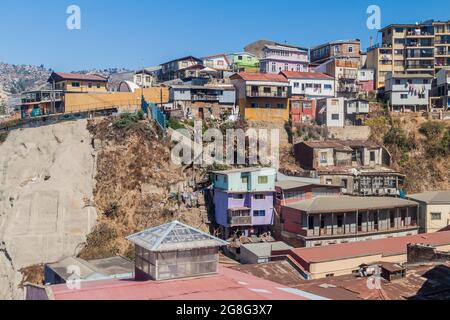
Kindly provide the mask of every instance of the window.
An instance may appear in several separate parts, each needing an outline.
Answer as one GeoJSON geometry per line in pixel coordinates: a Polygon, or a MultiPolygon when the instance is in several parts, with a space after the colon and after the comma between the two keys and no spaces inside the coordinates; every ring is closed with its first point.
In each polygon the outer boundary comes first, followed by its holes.
{"type": "Polygon", "coordinates": [[[423,84],[428,84],[428,82],[429,84],[428,79],[423,79],[423,84]]]}
{"type": "Polygon", "coordinates": [[[435,213],[431,213],[431,220],[441,220],[441,215],[440,211],[439,213],[433,212],[435,213]]]}
{"type": "Polygon", "coordinates": [[[420,99],[425,99],[426,96],[424,95],[426,94],[420,93],[418,95],[419,100],[420,99]]]}
{"type": "Polygon", "coordinates": [[[326,185],[332,185],[332,179],[326,179],[326,185]]]}
{"type": "Polygon", "coordinates": [[[233,194],[233,199],[237,199],[240,200],[244,199],[244,195],[242,194],[233,194]]]}
{"type": "Polygon", "coordinates": [[[255,194],[254,197],[255,200],[264,200],[266,198],[265,194],[255,194]]]}
{"type": "Polygon", "coordinates": [[[100,89],[101,87],[101,85],[99,84],[97,84],[97,88],[100,89]]]}
{"type": "Polygon", "coordinates": [[[342,178],[341,183],[342,188],[347,189],[348,185],[348,181],[347,179],[343,179],[342,178]]]}
{"type": "Polygon", "coordinates": [[[325,152],[321,152],[320,155],[320,163],[323,164],[327,164],[327,153],[325,152]]]}
{"type": "Polygon", "coordinates": [[[278,103],[277,106],[277,108],[282,109],[284,109],[284,104],[282,103],[278,103]]]}
{"type": "Polygon", "coordinates": [[[289,65],[286,63],[284,66],[284,70],[287,71],[289,70],[289,65]]]}
{"type": "Polygon", "coordinates": [[[351,45],[348,46],[348,51],[349,53],[353,53],[353,46],[351,45]]]}
{"type": "Polygon", "coordinates": [[[80,83],[78,82],[72,82],[72,87],[80,87],[80,83]]]}
{"type": "Polygon", "coordinates": [[[258,183],[261,184],[267,184],[268,182],[268,176],[259,176],[258,179],[258,183]]]}
{"type": "Polygon", "coordinates": [[[251,103],[251,107],[254,108],[259,108],[259,107],[258,103],[251,103]]]}
{"type": "Polygon", "coordinates": [[[340,117],[339,114],[332,114],[331,117],[332,120],[339,120],[340,117]]]}
{"type": "Polygon", "coordinates": [[[243,57],[242,56],[238,56],[238,60],[243,60],[243,57]]]}
{"type": "Polygon", "coordinates": [[[270,103],[266,103],[265,106],[265,108],[271,108],[271,104],[270,103]]]}
{"type": "Polygon", "coordinates": [[[263,89],[264,93],[269,93],[270,95],[271,91],[271,88],[269,87],[264,87],[263,89]]]}
{"type": "Polygon", "coordinates": [[[330,84],[324,84],[324,89],[327,90],[332,90],[332,85],[330,84]]]}
{"type": "Polygon", "coordinates": [[[265,217],[266,213],[265,210],[254,210],[253,212],[253,216],[256,217],[265,217]]]}
{"type": "Polygon", "coordinates": [[[400,79],[396,79],[395,82],[396,85],[400,85],[401,83],[400,79]]]}
{"type": "Polygon", "coordinates": [[[376,152],[372,151],[370,153],[370,160],[371,162],[375,162],[376,158],[375,160],[376,156],[375,158],[375,153],[376,152]]]}
{"type": "Polygon", "coordinates": [[[400,97],[400,99],[408,99],[408,94],[401,94],[400,97]]]}
{"type": "Polygon", "coordinates": [[[241,181],[243,184],[247,184],[248,182],[248,176],[246,175],[241,175],[241,181]]]}
{"type": "Polygon", "coordinates": [[[274,61],[272,64],[272,72],[276,72],[276,64],[274,61]]]}
{"type": "Polygon", "coordinates": [[[339,53],[340,51],[340,47],[341,46],[338,45],[334,46],[334,51],[335,53],[339,53]]]}
{"type": "Polygon", "coordinates": [[[88,88],[92,88],[93,84],[92,86],[92,83],[88,83],[88,88]]]}
{"type": "Polygon", "coordinates": [[[294,88],[299,88],[299,83],[298,82],[294,82],[294,88]]]}

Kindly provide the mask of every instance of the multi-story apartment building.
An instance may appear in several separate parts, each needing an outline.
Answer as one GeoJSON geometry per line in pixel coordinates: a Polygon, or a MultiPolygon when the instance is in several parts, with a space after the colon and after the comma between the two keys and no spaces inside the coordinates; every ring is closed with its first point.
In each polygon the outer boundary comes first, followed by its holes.
{"type": "Polygon", "coordinates": [[[323,63],[314,69],[316,72],[320,72],[328,75],[335,79],[335,86],[336,96],[341,97],[352,98],[356,98],[360,90],[358,82],[359,60],[349,59],[345,59],[331,58],[331,59],[323,63]]]}
{"type": "Polygon", "coordinates": [[[391,111],[428,111],[429,101],[429,92],[432,87],[433,76],[429,74],[401,74],[397,73],[393,74],[389,72],[386,76],[385,83],[385,96],[387,99],[391,111]]]}
{"type": "Polygon", "coordinates": [[[343,194],[354,195],[374,196],[377,195],[388,195],[395,196],[399,194],[404,179],[403,175],[389,168],[390,159],[388,153],[384,151],[383,147],[374,142],[368,141],[350,140],[352,141],[329,140],[327,141],[314,141],[298,143],[294,147],[295,158],[304,170],[309,170],[320,178],[321,183],[331,185],[341,185],[343,194]]]}
{"type": "Polygon", "coordinates": [[[271,168],[246,168],[224,171],[216,171],[211,173],[211,179],[213,183],[214,191],[215,216],[216,222],[222,229],[222,234],[226,240],[237,233],[245,236],[258,235],[268,231],[273,224],[274,216],[274,199],[276,170],[271,168]]]}
{"type": "Polygon", "coordinates": [[[159,81],[168,81],[176,79],[180,77],[184,73],[183,71],[193,67],[203,67],[203,60],[199,59],[192,56],[188,56],[177,59],[161,64],[161,69],[159,75],[159,81]]]}
{"type": "Polygon", "coordinates": [[[232,59],[232,68],[234,72],[239,72],[258,73],[260,70],[260,62],[258,58],[253,54],[246,52],[242,52],[240,53],[236,53],[231,55],[232,59]]]}
{"type": "Polygon", "coordinates": [[[304,48],[278,44],[272,45],[267,44],[263,47],[262,52],[262,57],[260,61],[261,67],[261,72],[268,73],[277,74],[282,71],[289,71],[304,72],[308,71],[309,61],[308,53],[308,49],[304,48]]]}
{"type": "Polygon", "coordinates": [[[249,73],[245,72],[241,72],[230,77],[231,83],[237,88],[237,99],[241,117],[246,120],[251,121],[284,122],[289,121],[289,82],[284,76],[277,74],[249,73]]]}
{"type": "Polygon", "coordinates": [[[294,246],[313,247],[345,243],[406,236],[418,234],[418,204],[413,201],[389,197],[360,197],[338,196],[318,196],[313,198],[285,205],[283,209],[283,239],[294,246]]]}
{"type": "Polygon", "coordinates": [[[394,49],[387,47],[383,47],[378,45],[370,48],[367,53],[367,59],[366,64],[367,68],[373,69],[375,73],[374,77],[375,83],[375,89],[380,90],[385,87],[385,77],[388,72],[395,72],[404,73],[403,58],[401,49],[394,49]]]}
{"type": "Polygon", "coordinates": [[[450,111],[450,70],[442,69],[436,74],[436,81],[432,89],[432,105],[430,106],[433,111],[450,111]]]}
{"type": "Polygon", "coordinates": [[[359,39],[355,39],[351,40],[342,40],[334,41],[320,45],[315,47],[310,50],[310,58],[312,63],[321,64],[333,58],[349,60],[355,61],[359,64],[361,61],[361,44],[359,39]]]}
{"type": "Polygon", "coordinates": [[[212,118],[217,119],[223,119],[227,116],[232,114],[236,101],[236,91],[233,85],[225,85],[217,86],[207,85],[203,86],[199,85],[172,85],[170,88],[170,101],[173,105],[173,109],[181,109],[185,118],[208,119],[212,118]]]}
{"type": "Polygon", "coordinates": [[[291,92],[292,96],[299,96],[309,98],[320,98],[335,97],[335,92],[334,87],[335,83],[334,78],[325,74],[317,72],[306,72],[286,71],[282,71],[280,74],[287,78],[289,82],[291,88],[291,92]]]}
{"type": "Polygon", "coordinates": [[[430,20],[422,23],[412,24],[392,24],[380,30],[382,34],[382,43],[369,49],[368,54],[367,67],[377,69],[377,84],[378,88],[382,88],[384,75],[388,72],[396,73],[417,74],[429,74],[434,76],[440,69],[450,69],[450,21],[438,21],[430,20]]]}

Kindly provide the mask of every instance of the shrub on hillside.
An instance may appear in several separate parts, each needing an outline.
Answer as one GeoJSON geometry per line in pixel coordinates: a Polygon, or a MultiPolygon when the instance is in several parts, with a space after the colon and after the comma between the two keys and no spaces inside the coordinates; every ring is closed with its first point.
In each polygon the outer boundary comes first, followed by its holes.
{"type": "Polygon", "coordinates": [[[429,121],[422,124],[419,129],[419,132],[429,139],[435,139],[439,138],[442,134],[445,128],[445,126],[442,122],[434,121],[429,121]]]}
{"type": "Polygon", "coordinates": [[[116,129],[122,129],[127,128],[137,123],[140,119],[138,113],[124,113],[120,115],[119,119],[113,122],[113,127],[116,129]]]}

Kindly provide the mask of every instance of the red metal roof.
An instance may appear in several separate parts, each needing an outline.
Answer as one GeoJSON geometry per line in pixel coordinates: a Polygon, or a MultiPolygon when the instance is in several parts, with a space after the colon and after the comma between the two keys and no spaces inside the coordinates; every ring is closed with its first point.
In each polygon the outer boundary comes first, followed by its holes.
{"type": "Polygon", "coordinates": [[[326,262],[365,256],[379,254],[386,256],[401,254],[406,254],[408,244],[412,243],[436,246],[443,245],[450,245],[450,231],[434,233],[384,239],[333,245],[319,247],[294,249],[290,251],[292,256],[308,263],[326,262]]]}
{"type": "Polygon", "coordinates": [[[283,291],[287,288],[279,284],[237,271],[228,268],[220,267],[218,274],[204,277],[183,279],[167,281],[155,281],[137,282],[133,280],[109,280],[86,282],[82,282],[80,290],[71,290],[67,288],[66,284],[51,286],[50,288],[54,296],[55,300],[308,300],[308,297],[303,296],[301,292],[294,293],[283,291]]]}
{"type": "Polygon", "coordinates": [[[257,81],[284,82],[288,82],[286,78],[283,76],[279,74],[275,74],[255,73],[242,72],[233,76],[233,77],[237,76],[247,81],[257,81]]]}
{"type": "Polygon", "coordinates": [[[303,72],[287,71],[283,71],[279,73],[289,79],[291,78],[298,79],[320,79],[333,80],[333,77],[330,76],[322,73],[316,72],[303,72]]]}

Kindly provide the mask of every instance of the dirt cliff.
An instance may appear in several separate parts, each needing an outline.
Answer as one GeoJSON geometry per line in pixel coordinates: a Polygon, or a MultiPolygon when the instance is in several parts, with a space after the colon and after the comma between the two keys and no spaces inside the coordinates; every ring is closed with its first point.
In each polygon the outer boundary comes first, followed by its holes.
{"type": "Polygon", "coordinates": [[[197,194],[189,184],[194,178],[193,172],[189,169],[173,165],[170,158],[170,140],[162,137],[156,128],[144,121],[127,123],[116,126],[113,119],[90,121],[88,126],[93,136],[93,144],[98,154],[96,182],[94,193],[94,201],[99,214],[97,227],[89,237],[87,243],[80,255],[84,259],[106,257],[117,254],[132,257],[132,247],[125,237],[136,232],[177,219],[200,229],[207,230],[207,217],[206,210],[202,207],[203,199],[201,194],[197,194]]]}

